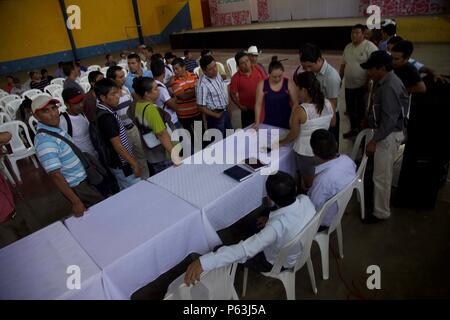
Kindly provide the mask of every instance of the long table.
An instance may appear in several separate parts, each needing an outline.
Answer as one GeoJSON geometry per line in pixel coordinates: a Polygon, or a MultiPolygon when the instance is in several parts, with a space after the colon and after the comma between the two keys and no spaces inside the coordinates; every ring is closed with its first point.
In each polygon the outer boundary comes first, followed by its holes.
{"type": "Polygon", "coordinates": [[[13,300],[20,299],[31,299],[36,300],[47,299],[105,299],[101,271],[71,235],[61,222],[57,222],[40,230],[5,247],[0,250],[0,300],[7,299],[13,300]]]}
{"type": "Polygon", "coordinates": [[[214,230],[206,230],[199,210],[165,190],[144,180],[117,194],[90,208],[88,213],[80,218],[73,217],[66,220],[65,224],[69,230],[94,261],[98,264],[102,271],[106,295],[108,299],[129,299],[132,293],[149,283],[184,259],[190,252],[206,253],[219,244],[220,240],[214,230]]]}
{"type": "MultiPolygon", "coordinates": [[[[187,158],[181,166],[169,168],[158,174],[148,179],[148,181],[167,190],[201,210],[206,224],[217,231],[228,227],[262,204],[262,200],[265,195],[265,183],[267,176],[257,172],[250,178],[242,182],[238,182],[225,175],[223,171],[241,162],[252,154],[250,144],[237,144],[237,141],[246,139],[246,133],[242,130],[187,158]],[[230,162],[219,164],[212,164],[208,163],[194,164],[205,158],[205,154],[216,154],[230,155],[230,149],[234,151],[234,159],[230,162]]],[[[279,152],[277,159],[273,159],[272,165],[280,170],[293,174],[295,170],[295,161],[291,146],[287,146],[271,152],[279,152]]],[[[264,159],[267,145],[271,145],[276,138],[275,134],[270,134],[270,130],[279,129],[267,125],[261,125],[260,130],[269,130],[269,136],[266,141],[259,140],[255,150],[258,156],[264,159]]],[[[279,136],[285,134],[287,130],[280,129],[279,136]]]]}

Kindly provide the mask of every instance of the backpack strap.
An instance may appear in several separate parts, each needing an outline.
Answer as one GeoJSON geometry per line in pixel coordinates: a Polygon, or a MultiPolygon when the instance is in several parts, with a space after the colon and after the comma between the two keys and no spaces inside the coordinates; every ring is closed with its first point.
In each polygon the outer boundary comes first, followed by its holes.
{"type": "Polygon", "coordinates": [[[67,112],[63,112],[62,114],[65,119],[67,124],[68,133],[72,138],[73,136],[73,129],[72,124],[70,118],[70,117],[67,112]]]}
{"type": "Polygon", "coordinates": [[[41,133],[45,133],[52,136],[57,138],[69,145],[69,146],[80,160],[84,168],[86,169],[90,166],[89,165],[87,160],[80,149],[71,141],[63,136],[55,132],[50,131],[46,129],[37,129],[37,134],[41,133]]]}

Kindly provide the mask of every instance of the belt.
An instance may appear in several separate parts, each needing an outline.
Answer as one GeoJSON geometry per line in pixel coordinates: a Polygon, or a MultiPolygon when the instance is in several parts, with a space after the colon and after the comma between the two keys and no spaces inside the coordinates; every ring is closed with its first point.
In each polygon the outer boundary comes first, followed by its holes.
{"type": "Polygon", "coordinates": [[[134,125],[132,122],[131,124],[125,125],[124,126],[126,130],[129,130],[133,128],[134,126],[134,125]]]}
{"type": "Polygon", "coordinates": [[[226,108],[224,109],[218,109],[210,110],[217,113],[221,113],[222,112],[227,111],[226,108]]]}

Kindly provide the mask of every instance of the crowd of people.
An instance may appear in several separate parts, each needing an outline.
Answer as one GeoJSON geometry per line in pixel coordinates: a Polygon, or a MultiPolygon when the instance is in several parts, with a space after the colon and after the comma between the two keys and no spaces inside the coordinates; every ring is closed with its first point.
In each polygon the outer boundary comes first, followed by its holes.
{"type": "MultiPolygon", "coordinates": [[[[81,216],[87,208],[105,198],[173,165],[180,165],[178,158],[171,156],[177,142],[171,141],[170,133],[179,127],[188,130],[194,140],[195,123],[200,122],[202,129],[217,129],[225,136],[226,129],[231,129],[231,105],[237,106],[241,113],[241,126],[258,128],[262,123],[286,129],[288,133],[279,142],[279,146],[293,146],[300,183],[288,174],[280,172],[269,177],[266,184],[267,194],[273,204],[259,221],[260,232],[241,243],[206,255],[190,264],[185,283],[194,283],[202,272],[245,259],[259,271],[269,271],[280,249],[311,220],[316,210],[350,183],[356,177],[356,165],[349,157],[338,153],[340,113],[337,106],[342,84],[345,88],[346,115],[350,118],[351,131],[341,134],[345,138],[353,138],[364,129],[371,128],[375,131],[364,152],[374,158],[374,208],[368,220],[372,222],[388,219],[391,215],[390,200],[395,155],[404,139],[411,95],[427,92],[420,73],[432,74],[438,81],[447,81],[413,58],[413,44],[397,35],[395,20],[386,20],[380,34],[359,24],[352,27],[351,41],[344,49],[342,63],[339,71],[332,67],[323,56],[319,47],[309,43],[302,46],[299,52],[300,63],[292,77],[287,77],[282,63],[274,56],[267,69],[256,60],[260,53],[255,46],[235,54],[237,71],[231,78],[228,93],[225,81],[227,74],[222,64],[218,64],[210,50],[202,50],[199,61],[195,60],[189,50],[185,50],[183,59],[169,52],[162,55],[142,44],[135,53],[121,53],[119,62],[109,54],[105,57],[106,77],[100,71],[93,71],[87,76],[92,89],[85,94],[77,80],[86,72],[79,62],[59,63],[55,77],[65,77],[62,96],[68,112],[60,114],[57,100],[47,96],[40,96],[30,102],[32,113],[38,121],[35,146],[38,159],[58,188],[71,203],[75,216],[81,216]],[[94,184],[93,174],[85,165],[99,162],[103,168],[102,179],[94,184]],[[192,71],[199,66],[201,71],[198,76],[192,71]],[[126,63],[128,70],[127,76],[123,67],[126,63]]],[[[20,94],[28,88],[44,89],[52,79],[44,69],[40,72],[30,72],[30,82],[22,86],[15,77],[8,77],[7,92],[20,94]]],[[[327,228],[338,210],[335,205],[325,216],[320,228],[327,228]]],[[[288,261],[296,261],[293,255],[288,261]]]]}

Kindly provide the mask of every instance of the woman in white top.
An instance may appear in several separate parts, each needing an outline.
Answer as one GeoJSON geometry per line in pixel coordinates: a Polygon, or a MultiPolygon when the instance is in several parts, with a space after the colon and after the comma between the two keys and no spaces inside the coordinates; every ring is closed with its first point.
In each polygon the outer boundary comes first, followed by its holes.
{"type": "Polygon", "coordinates": [[[296,159],[297,169],[303,179],[304,187],[308,189],[312,184],[315,173],[315,167],[320,163],[314,155],[310,145],[311,134],[318,129],[328,129],[334,113],[332,106],[329,100],[325,99],[319,83],[313,72],[304,72],[297,75],[296,83],[298,91],[298,97],[302,102],[299,107],[295,107],[292,112],[290,120],[290,130],[287,136],[280,141],[280,145],[284,145],[294,141],[293,149],[296,153],[296,159]]]}

